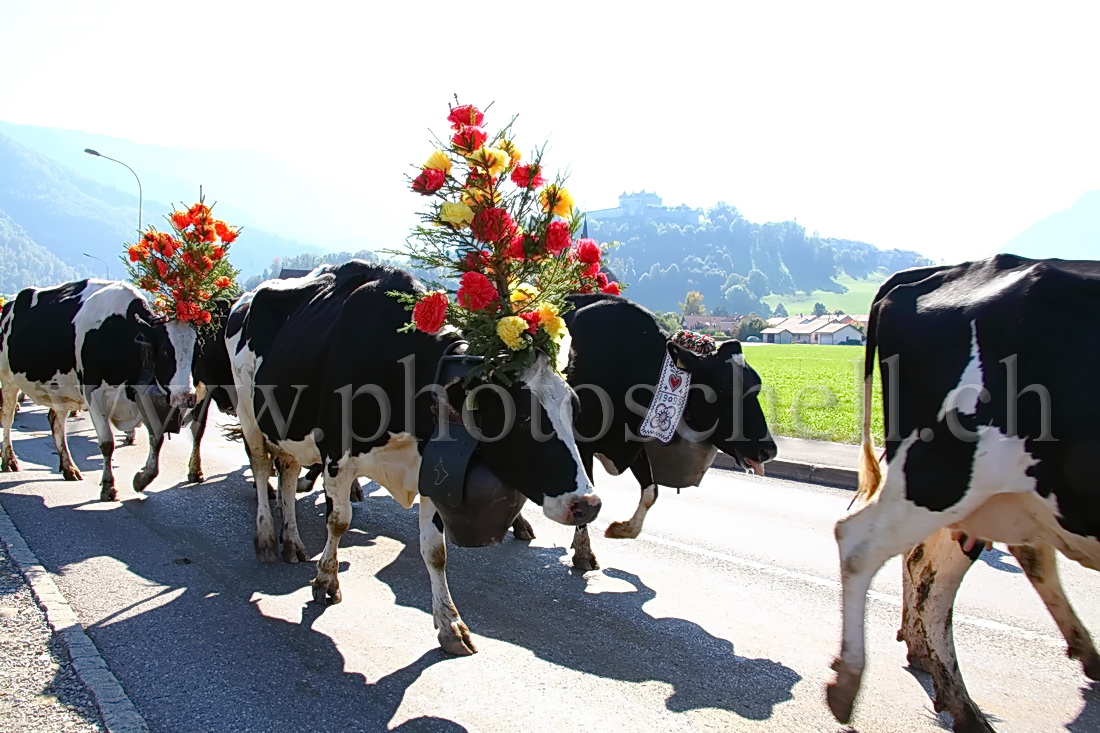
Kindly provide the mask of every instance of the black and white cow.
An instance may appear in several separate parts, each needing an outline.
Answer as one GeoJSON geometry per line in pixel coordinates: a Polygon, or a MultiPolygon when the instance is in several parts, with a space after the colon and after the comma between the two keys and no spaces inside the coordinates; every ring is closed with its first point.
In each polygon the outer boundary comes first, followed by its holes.
{"type": "MultiPolygon", "coordinates": [[[[408,273],[355,260],[335,267],[320,267],[302,279],[266,282],[238,302],[228,318],[227,343],[239,394],[238,411],[257,486],[262,488],[271,472],[270,454],[276,461],[283,512],[283,558],[292,562],[308,559],[295,524],[294,495],[300,467],[323,463],[326,496],[330,504],[327,540],[312,588],[317,602],[340,601],[336,548],[351,519],[350,490],[355,477],[369,477],[385,487],[401,505],[410,508],[417,496],[421,455],[435,425],[436,391],[444,393],[449,410],[462,411],[468,394],[461,384],[434,385],[436,367],[448,346],[460,339],[458,333],[397,332],[409,318],[408,310],[388,292],[423,292],[408,273]]],[[[572,391],[544,356],[540,356],[510,389],[490,384],[476,391],[477,421],[483,435],[500,439],[482,441],[474,455],[505,484],[522,490],[551,520],[570,525],[584,524],[596,517],[601,504],[583,467],[572,432],[572,391]]],[[[444,524],[431,499],[420,496],[420,550],[431,577],[434,619],[442,647],[453,654],[469,654],[477,650],[450,597],[445,574],[444,524]]],[[[265,489],[259,488],[255,548],[259,559],[274,557],[278,546],[265,489]]]]}
{"type": "Polygon", "coordinates": [[[159,452],[166,431],[179,431],[180,412],[195,406],[195,391],[190,372],[197,333],[192,326],[158,318],[138,291],[127,283],[95,280],[83,280],[45,289],[27,288],[5,307],[0,322],[0,384],[3,391],[2,421],[4,430],[1,467],[6,471],[19,470],[10,439],[17,390],[22,390],[33,402],[50,408],[49,418],[63,476],[70,481],[82,478],[70,455],[65,434],[65,419],[70,410],[89,409],[104,462],[100,499],[113,501],[117,495],[111,463],[114,447],[113,426],[128,433],[144,421],[149,432],[149,452],[145,467],[134,476],[134,490],[143,491],[159,473],[159,452]]]}
{"type": "MultiPolygon", "coordinates": [[[[632,518],[610,524],[604,535],[620,539],[637,537],[659,492],[652,461],[682,462],[681,468],[694,474],[687,485],[696,483],[718,449],[728,454],[743,468],[763,474],[763,464],[775,457],[777,450],[757,398],[762,383],[757,373],[747,364],[738,341],[728,341],[711,354],[700,356],[671,341],[650,312],[622,297],[603,294],[571,295],[573,309],[564,314],[572,339],[571,362],[567,372],[568,381],[580,398],[581,409],[577,412],[575,426],[581,458],[590,476],[595,458],[614,476],[629,469],[639,481],[642,496],[632,518]],[[636,437],[661,374],[666,354],[690,373],[692,388],[684,413],[681,434],[668,446],[636,437]]],[[[586,526],[580,526],[575,532],[573,564],[585,571],[598,567],[586,526]]],[[[515,532],[520,538],[530,535],[530,526],[520,519],[515,532]]]]}
{"type": "Polygon", "coordinates": [[[843,598],[843,639],[827,701],[839,721],[849,720],[864,666],[864,623],[866,596],[872,577],[888,558],[907,551],[908,601],[902,635],[933,673],[938,705],[952,715],[956,730],[993,730],[968,696],[956,663],[950,619],[955,593],[964,572],[952,534],[1009,544],[1035,584],[1091,677],[1098,671],[1092,643],[1064,597],[1053,573],[1054,549],[1092,569],[1100,569],[1100,503],[1096,491],[1096,456],[1100,448],[1100,394],[1091,375],[1100,359],[1100,342],[1080,337],[1083,329],[1100,320],[1100,262],[1040,260],[1001,255],[975,263],[902,271],[880,287],[871,310],[866,351],[860,509],[837,523],[843,598]],[[870,440],[871,386],[877,349],[884,390],[887,472],[883,480],[870,440]],[[923,626],[919,639],[912,626],[923,626]]]}

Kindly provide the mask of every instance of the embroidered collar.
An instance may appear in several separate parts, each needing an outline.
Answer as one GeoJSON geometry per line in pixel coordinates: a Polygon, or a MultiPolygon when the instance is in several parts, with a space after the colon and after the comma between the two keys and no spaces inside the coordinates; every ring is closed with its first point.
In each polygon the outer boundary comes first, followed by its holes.
{"type": "Polygon", "coordinates": [[[670,338],[673,342],[694,353],[701,356],[707,355],[716,351],[716,347],[714,338],[708,335],[695,332],[690,330],[680,329],[670,338]]]}

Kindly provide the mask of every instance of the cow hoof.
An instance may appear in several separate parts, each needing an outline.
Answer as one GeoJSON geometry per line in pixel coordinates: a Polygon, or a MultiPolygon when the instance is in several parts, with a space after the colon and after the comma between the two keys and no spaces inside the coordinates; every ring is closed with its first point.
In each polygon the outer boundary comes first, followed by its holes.
{"type": "Polygon", "coordinates": [[[135,431],[130,431],[125,433],[125,437],[121,443],[121,446],[126,447],[135,445],[136,439],[136,435],[135,431]]]}
{"type": "Polygon", "coordinates": [[[278,552],[277,543],[273,535],[262,537],[258,533],[254,538],[254,549],[256,557],[259,562],[264,562],[277,560],[278,552]]]}
{"type": "Polygon", "coordinates": [[[1094,653],[1087,658],[1082,659],[1082,667],[1085,674],[1090,680],[1100,680],[1100,657],[1097,657],[1094,653]]]}
{"type": "Polygon", "coordinates": [[[189,472],[188,477],[188,482],[195,484],[204,482],[205,478],[202,472],[198,471],[199,472],[189,472]]]}
{"type": "Polygon", "coordinates": [[[338,580],[334,579],[330,580],[323,580],[319,576],[311,581],[314,600],[317,604],[326,605],[341,603],[342,595],[339,586],[338,580]]]}
{"type": "Polygon", "coordinates": [[[532,525],[524,518],[519,515],[512,526],[513,535],[516,540],[525,541],[530,541],[536,538],[532,525]]]}
{"type": "Polygon", "coordinates": [[[117,494],[113,480],[112,481],[101,484],[101,488],[100,501],[115,501],[117,498],[117,494]]]}
{"type": "Polygon", "coordinates": [[[63,478],[68,481],[80,481],[83,477],[79,469],[74,466],[67,469],[62,469],[63,478]]]}
{"type": "Polygon", "coordinates": [[[639,528],[635,527],[628,521],[621,521],[619,522],[613,522],[605,531],[605,537],[620,539],[636,539],[640,532],[639,528]]]}
{"type": "Polygon", "coordinates": [[[830,709],[837,721],[843,724],[847,724],[851,717],[856,693],[859,687],[862,675],[851,670],[838,659],[833,663],[833,668],[837,673],[836,680],[827,684],[827,702],[830,709]]]}
{"type": "Polygon", "coordinates": [[[957,733],[997,733],[980,710],[973,703],[969,703],[957,716],[952,714],[953,726],[953,730],[957,733]]]}
{"type": "Polygon", "coordinates": [[[477,649],[472,640],[471,633],[463,622],[459,620],[451,623],[440,630],[438,637],[441,648],[447,653],[458,656],[467,656],[477,653],[477,649]]]}
{"type": "Polygon", "coordinates": [[[293,564],[306,561],[309,559],[304,547],[300,542],[298,543],[284,541],[282,545],[282,557],[283,561],[293,564]]]}
{"type": "Polygon", "coordinates": [[[585,555],[575,552],[572,561],[574,568],[583,572],[586,572],[599,569],[598,561],[593,553],[589,553],[585,555]]]}
{"type": "Polygon", "coordinates": [[[355,502],[362,502],[365,498],[364,491],[362,485],[357,478],[353,483],[350,492],[350,501],[355,502]]]}
{"type": "Polygon", "coordinates": [[[17,461],[14,457],[9,459],[4,459],[0,468],[4,472],[18,472],[20,469],[17,461]]]}
{"type": "Polygon", "coordinates": [[[152,482],[156,478],[156,474],[148,473],[143,470],[135,474],[133,481],[133,487],[136,492],[143,492],[152,482]]]}

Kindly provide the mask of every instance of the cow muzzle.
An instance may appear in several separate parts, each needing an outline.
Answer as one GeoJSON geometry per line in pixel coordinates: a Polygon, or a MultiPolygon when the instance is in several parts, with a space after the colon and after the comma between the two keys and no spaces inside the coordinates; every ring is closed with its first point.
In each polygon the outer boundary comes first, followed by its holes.
{"type": "Polygon", "coordinates": [[[561,524],[572,526],[587,524],[596,519],[602,507],[602,500],[594,492],[579,496],[573,494],[545,499],[543,505],[543,512],[550,519],[561,524]]]}

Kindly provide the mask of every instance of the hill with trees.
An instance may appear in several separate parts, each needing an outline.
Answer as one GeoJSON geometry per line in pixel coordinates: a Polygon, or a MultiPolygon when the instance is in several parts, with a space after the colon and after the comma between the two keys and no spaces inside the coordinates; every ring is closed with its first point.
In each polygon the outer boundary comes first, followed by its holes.
{"type": "Polygon", "coordinates": [[[609,266],[621,280],[629,284],[628,296],[654,310],[676,311],[689,291],[699,292],[710,314],[720,307],[730,314],[771,314],[771,306],[761,299],[770,295],[798,297],[817,291],[844,293],[848,288],[836,279],[845,273],[855,279],[881,278],[880,270],[894,271],[931,262],[914,251],[881,250],[871,244],[810,234],[795,221],[759,224],[748,221],[732,205],[721,203],[703,212],[697,225],[657,221],[645,214],[604,221],[589,221],[589,235],[601,241],[617,241],[622,243],[609,254],[609,266]]]}

